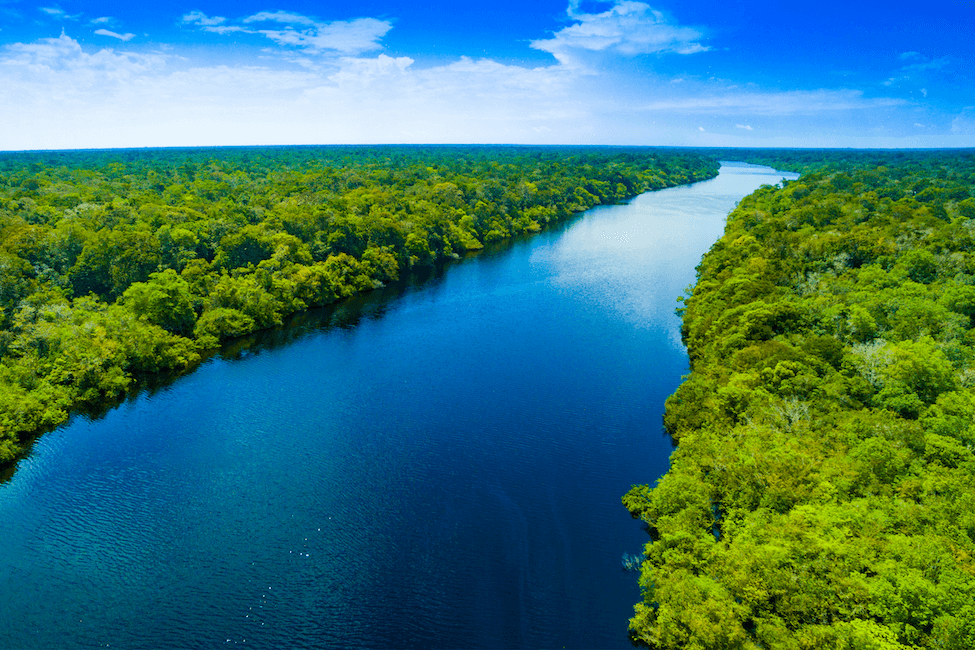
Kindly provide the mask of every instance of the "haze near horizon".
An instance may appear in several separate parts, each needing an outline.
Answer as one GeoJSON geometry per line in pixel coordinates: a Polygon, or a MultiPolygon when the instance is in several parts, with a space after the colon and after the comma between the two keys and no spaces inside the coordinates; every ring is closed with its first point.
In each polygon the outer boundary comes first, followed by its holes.
{"type": "Polygon", "coordinates": [[[764,1],[735,3],[709,0],[584,2],[579,1],[412,3],[395,0],[340,1],[327,4],[293,0],[270,5],[253,1],[133,4],[111,1],[32,4],[21,0],[0,0],[0,150],[301,144],[452,143],[582,144],[775,147],[975,147],[975,86],[973,82],[975,11],[962,0],[935,0],[926,4],[821,2],[802,7],[764,1]]]}

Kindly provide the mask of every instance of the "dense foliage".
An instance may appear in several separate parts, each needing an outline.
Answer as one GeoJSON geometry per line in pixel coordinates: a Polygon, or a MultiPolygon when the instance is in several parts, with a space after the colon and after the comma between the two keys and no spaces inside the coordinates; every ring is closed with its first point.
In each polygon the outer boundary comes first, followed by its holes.
{"type": "Polygon", "coordinates": [[[728,220],[726,232],[701,262],[697,283],[683,303],[683,336],[691,357],[691,373],[666,405],[665,426],[677,442],[670,471],[654,487],[634,486],[623,502],[650,532],[640,579],[644,597],[631,621],[632,639],[657,649],[733,648],[966,649],[975,647],[975,161],[973,153],[839,152],[815,158],[815,152],[741,152],[734,158],[811,171],[782,187],[765,187],[743,200],[728,220]]]}
{"type": "Polygon", "coordinates": [[[11,463],[22,450],[26,435],[63,422],[73,410],[123,394],[141,374],[186,369],[223,340],[281,324],[284,316],[380,286],[412,268],[458,258],[489,243],[531,232],[597,204],[617,202],[644,191],[710,178],[718,172],[716,162],[679,151],[611,148],[443,147],[313,147],[0,154],[0,466],[11,463]]]}

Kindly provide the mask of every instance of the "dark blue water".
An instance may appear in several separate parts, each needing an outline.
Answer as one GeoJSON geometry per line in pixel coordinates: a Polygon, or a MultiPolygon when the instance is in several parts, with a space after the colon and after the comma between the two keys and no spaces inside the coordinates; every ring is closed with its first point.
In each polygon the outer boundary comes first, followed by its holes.
{"type": "Polygon", "coordinates": [[[673,308],[702,254],[721,233],[725,214],[749,191],[783,177],[769,169],[725,166],[716,180],[640,196],[628,205],[598,208],[561,228],[464,262],[402,290],[375,294],[320,315],[324,325],[278,333],[246,353],[210,360],[194,373],[153,394],[143,393],[95,422],[80,418],[41,439],[10,482],[0,486],[0,648],[211,648],[217,646],[410,648],[629,647],[626,623],[639,596],[635,574],[622,571],[622,553],[638,553],[648,538],[619,502],[632,483],[652,482],[667,469],[671,445],[660,429],[663,403],[687,369],[673,308]]]}

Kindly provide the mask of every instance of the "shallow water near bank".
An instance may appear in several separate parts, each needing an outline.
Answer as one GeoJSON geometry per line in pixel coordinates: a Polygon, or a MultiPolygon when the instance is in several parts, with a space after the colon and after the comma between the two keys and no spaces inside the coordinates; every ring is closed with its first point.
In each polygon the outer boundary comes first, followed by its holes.
{"type": "Polygon", "coordinates": [[[639,552],[648,538],[619,502],[633,483],[652,482],[667,470],[671,444],[660,428],[664,402],[688,368],[673,310],[700,257],[722,232],[725,216],[739,199],[761,185],[796,176],[758,167],[726,164],[715,180],[638,196],[627,205],[599,207],[558,228],[475,257],[402,288],[366,296],[275,333],[240,353],[210,359],[192,374],[150,394],[145,392],[95,421],[79,418],[40,439],[9,482],[0,486],[0,648],[209,647],[213,646],[430,648],[630,647],[625,628],[639,594],[635,574],[622,571],[621,554],[639,552]]]}

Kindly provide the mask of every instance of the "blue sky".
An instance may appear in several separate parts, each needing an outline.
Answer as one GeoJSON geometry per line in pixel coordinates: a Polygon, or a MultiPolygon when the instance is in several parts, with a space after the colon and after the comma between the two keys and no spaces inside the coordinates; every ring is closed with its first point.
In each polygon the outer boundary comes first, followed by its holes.
{"type": "Polygon", "coordinates": [[[687,0],[594,2],[577,0],[410,2],[399,0],[234,2],[187,0],[148,3],[0,0],[0,150],[202,145],[370,143],[503,143],[719,146],[872,147],[975,146],[975,0],[786,3],[763,0],[687,0]]]}

